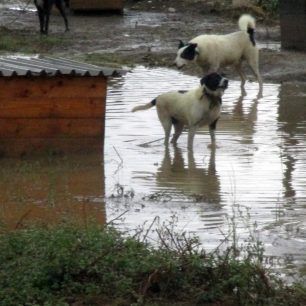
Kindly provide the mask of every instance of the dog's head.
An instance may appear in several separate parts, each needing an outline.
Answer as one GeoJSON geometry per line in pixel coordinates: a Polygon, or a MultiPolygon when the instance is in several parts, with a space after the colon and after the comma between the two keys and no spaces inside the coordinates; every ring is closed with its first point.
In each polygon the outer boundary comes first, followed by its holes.
{"type": "Polygon", "coordinates": [[[226,89],[228,88],[228,83],[229,83],[228,79],[221,75],[215,72],[213,72],[203,77],[200,81],[201,84],[207,92],[208,93],[212,95],[221,97],[226,89]]]}
{"type": "Polygon", "coordinates": [[[180,40],[178,48],[177,55],[175,60],[175,64],[179,69],[181,68],[189,62],[192,61],[194,61],[197,57],[199,53],[198,46],[196,43],[189,43],[185,44],[180,40]]]}

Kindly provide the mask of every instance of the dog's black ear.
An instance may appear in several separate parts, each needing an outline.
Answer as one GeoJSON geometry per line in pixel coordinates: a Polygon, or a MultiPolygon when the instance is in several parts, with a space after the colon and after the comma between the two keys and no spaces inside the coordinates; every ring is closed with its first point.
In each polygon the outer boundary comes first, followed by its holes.
{"type": "Polygon", "coordinates": [[[206,85],[207,79],[207,75],[205,76],[202,78],[201,77],[200,83],[202,87],[205,83],[206,85]]]}
{"type": "Polygon", "coordinates": [[[178,49],[179,49],[185,46],[185,45],[182,40],[179,40],[179,44],[178,49]]]}
{"type": "Polygon", "coordinates": [[[189,45],[192,50],[194,50],[194,54],[197,55],[199,55],[199,53],[197,49],[198,45],[197,43],[192,43],[189,45]]]}

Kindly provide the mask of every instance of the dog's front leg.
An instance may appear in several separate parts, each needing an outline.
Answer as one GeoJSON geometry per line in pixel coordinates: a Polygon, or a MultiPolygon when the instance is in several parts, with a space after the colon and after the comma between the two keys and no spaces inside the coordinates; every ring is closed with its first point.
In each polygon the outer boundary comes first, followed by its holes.
{"type": "Polygon", "coordinates": [[[209,129],[211,140],[211,142],[210,147],[212,148],[216,148],[215,134],[216,126],[217,123],[219,119],[218,117],[216,120],[209,125],[209,129]]]}
{"type": "Polygon", "coordinates": [[[45,33],[47,36],[48,32],[49,24],[50,11],[48,11],[47,13],[46,11],[45,24],[45,33]]]}
{"type": "Polygon", "coordinates": [[[196,130],[196,126],[190,126],[188,132],[188,150],[193,150],[193,142],[196,130]]]}
{"type": "Polygon", "coordinates": [[[38,6],[37,7],[37,12],[39,20],[40,28],[40,33],[43,34],[44,34],[44,13],[42,8],[38,6]]]}

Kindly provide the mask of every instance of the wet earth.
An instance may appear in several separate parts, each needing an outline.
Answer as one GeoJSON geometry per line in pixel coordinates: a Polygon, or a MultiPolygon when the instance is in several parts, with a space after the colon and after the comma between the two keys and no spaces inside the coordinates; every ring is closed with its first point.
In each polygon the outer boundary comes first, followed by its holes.
{"type": "MultiPolygon", "coordinates": [[[[264,81],[263,98],[257,98],[258,84],[250,81],[246,86],[247,96],[241,96],[239,83],[236,76],[229,69],[230,85],[224,96],[222,113],[216,132],[218,148],[214,150],[208,148],[210,138],[206,127],[196,134],[193,154],[186,149],[187,136],[184,132],[176,147],[171,146],[166,150],[163,144],[163,132],[154,109],[137,113],[129,112],[135,105],[146,103],[164,91],[196,87],[199,81],[198,70],[192,67],[184,71],[178,71],[168,66],[175,53],[178,38],[187,39],[200,32],[224,33],[236,30],[236,21],[232,18],[206,14],[193,8],[188,15],[178,7],[169,11],[174,2],[169,1],[162,10],[133,4],[127,5],[124,15],[70,14],[71,32],[63,34],[63,23],[59,15],[52,16],[50,35],[67,38],[69,45],[53,47],[52,55],[76,57],[91,53],[123,58],[130,64],[128,73],[120,78],[110,80],[108,88],[104,155],[90,155],[71,158],[57,157],[20,161],[0,159],[1,205],[1,218],[12,227],[19,228],[26,220],[37,219],[48,221],[63,220],[71,216],[83,224],[96,217],[101,223],[113,221],[123,230],[132,231],[139,227],[175,220],[175,225],[179,231],[185,230],[198,235],[206,249],[214,250],[225,240],[233,215],[239,237],[243,242],[253,231],[264,244],[267,264],[292,276],[304,268],[306,261],[306,109],[305,98],[306,54],[281,50],[277,21],[268,27],[260,20],[257,31],[258,44],[261,49],[261,59],[260,66],[264,81]]],[[[34,7],[30,5],[24,10],[23,1],[19,6],[8,3],[0,8],[1,25],[17,31],[28,31],[30,35],[37,35],[38,25],[34,7]]]]}
{"type": "MultiPolygon", "coordinates": [[[[232,9],[216,10],[206,5],[206,1],[186,0],[176,1],[172,0],[162,1],[158,0],[148,1],[139,1],[127,0],[123,15],[111,13],[89,13],[68,12],[70,27],[70,32],[64,34],[64,25],[63,20],[55,11],[50,20],[50,38],[65,41],[42,51],[57,56],[71,57],[82,60],[88,60],[88,55],[96,55],[89,58],[96,63],[106,65],[120,65],[125,64],[129,66],[140,64],[148,66],[171,66],[174,59],[179,39],[186,41],[197,35],[205,33],[223,34],[232,32],[237,30],[237,22],[239,15],[248,9],[232,9]]],[[[264,79],[268,81],[282,82],[294,79],[302,81],[306,81],[306,54],[299,52],[280,50],[280,29],[278,19],[256,14],[257,24],[256,34],[258,46],[261,48],[260,69],[264,79]]],[[[0,5],[0,26],[10,30],[13,36],[15,32],[38,37],[38,19],[32,1],[20,0],[3,0],[0,5]]],[[[194,66],[185,69],[188,74],[198,75],[203,73],[194,66]]],[[[225,69],[226,73],[233,78],[237,79],[237,75],[230,69],[225,69]]]]}

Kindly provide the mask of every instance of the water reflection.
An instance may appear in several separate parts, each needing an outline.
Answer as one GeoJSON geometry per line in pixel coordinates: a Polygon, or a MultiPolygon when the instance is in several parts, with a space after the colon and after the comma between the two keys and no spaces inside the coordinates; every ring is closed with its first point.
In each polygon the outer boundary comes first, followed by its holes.
{"type": "Polygon", "coordinates": [[[171,157],[169,148],[165,148],[164,158],[163,159],[161,165],[158,169],[156,177],[156,183],[159,188],[164,188],[182,192],[183,194],[195,197],[195,201],[199,201],[211,203],[220,204],[220,182],[216,171],[215,162],[215,149],[210,150],[210,155],[207,169],[195,160],[193,151],[187,151],[187,165],[185,162],[182,149],[174,145],[173,151],[174,151],[173,159],[171,157]]]}
{"type": "Polygon", "coordinates": [[[280,92],[279,113],[278,119],[280,123],[279,130],[283,141],[281,145],[283,162],[284,166],[283,177],[284,195],[290,202],[295,203],[297,194],[296,190],[297,186],[302,183],[297,174],[301,170],[299,165],[301,160],[305,160],[305,153],[303,150],[305,147],[305,121],[306,107],[304,94],[306,87],[304,84],[284,84],[281,88],[280,92]]]}
{"type": "Polygon", "coordinates": [[[0,222],[3,227],[11,229],[22,227],[29,223],[36,223],[46,225],[63,222],[74,222],[80,225],[85,225],[93,219],[97,220],[102,225],[105,221],[104,196],[104,174],[101,154],[95,154],[68,156],[64,157],[58,156],[48,156],[38,157],[21,160],[17,159],[0,159],[0,222]]]}

